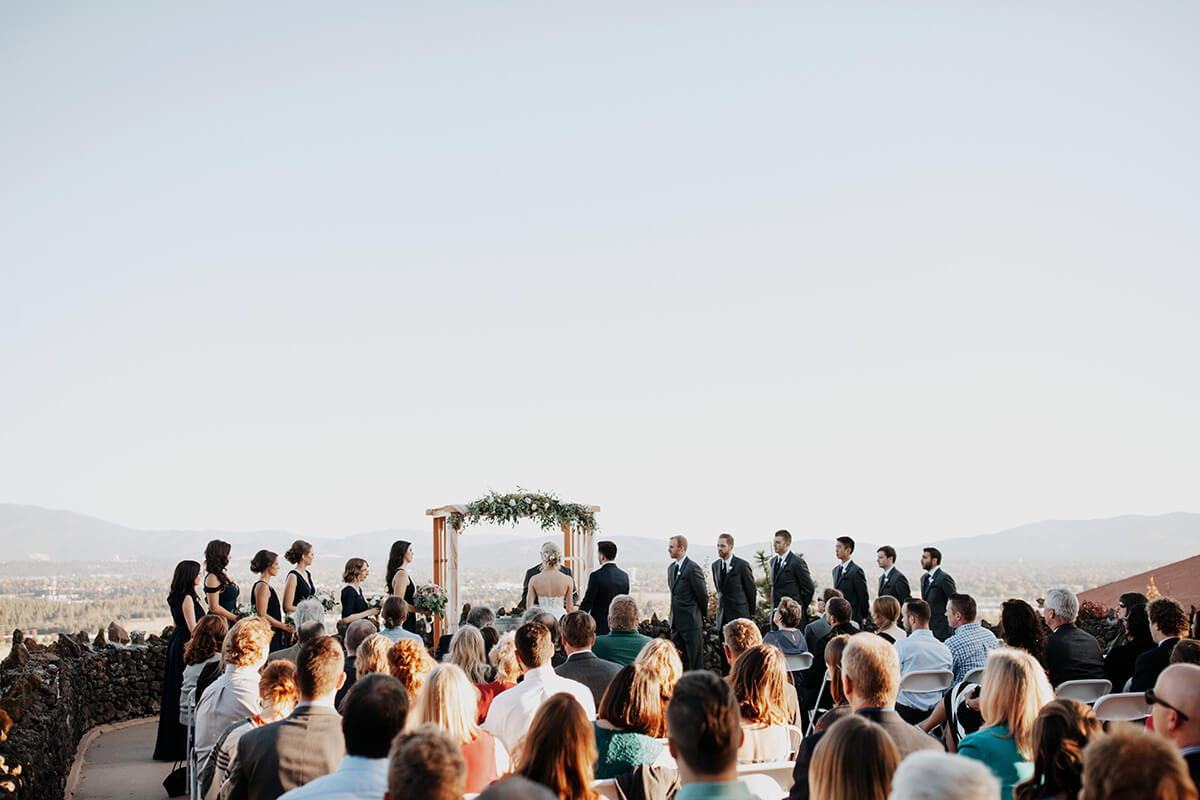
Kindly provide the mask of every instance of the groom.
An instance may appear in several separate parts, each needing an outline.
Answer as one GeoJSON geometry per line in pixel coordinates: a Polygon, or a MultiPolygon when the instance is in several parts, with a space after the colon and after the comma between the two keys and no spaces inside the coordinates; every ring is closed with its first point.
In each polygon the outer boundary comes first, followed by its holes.
{"type": "MultiPolygon", "coordinates": [[[[523,586],[521,592],[520,601],[515,610],[524,610],[530,581],[533,577],[542,571],[542,565],[540,563],[528,569],[524,576],[523,586]]],[[[563,574],[574,579],[570,568],[564,565],[560,565],[558,569],[563,574]]],[[[572,597],[573,603],[578,603],[578,589],[577,584],[573,590],[572,597]]],[[[544,548],[548,545],[553,545],[553,542],[546,542],[541,546],[544,548]]]]}

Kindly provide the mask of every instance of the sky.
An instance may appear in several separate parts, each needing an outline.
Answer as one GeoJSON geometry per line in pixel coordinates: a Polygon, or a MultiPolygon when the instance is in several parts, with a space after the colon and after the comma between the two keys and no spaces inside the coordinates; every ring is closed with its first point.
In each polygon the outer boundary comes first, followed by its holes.
{"type": "Polygon", "coordinates": [[[988,533],[1027,522],[1199,510],[1200,295],[1199,5],[1183,3],[611,3],[27,3],[0,8],[0,502],[69,509],[139,528],[287,529],[311,537],[429,526],[424,509],[522,487],[601,506],[601,531],[614,535],[765,536],[782,526],[802,538],[848,535],[899,543],[988,533]]]}

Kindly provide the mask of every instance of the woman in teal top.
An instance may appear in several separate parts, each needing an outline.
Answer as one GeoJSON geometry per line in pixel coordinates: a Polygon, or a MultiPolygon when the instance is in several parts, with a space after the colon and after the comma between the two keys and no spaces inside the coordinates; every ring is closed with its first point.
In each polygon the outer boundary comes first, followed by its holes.
{"type": "Polygon", "coordinates": [[[1026,651],[1000,647],[990,653],[987,660],[980,701],[980,710],[984,720],[984,727],[962,739],[956,748],[959,754],[979,761],[986,765],[1001,782],[1001,798],[1012,798],[1015,785],[1032,777],[1034,744],[1032,734],[1034,723],[1042,707],[1053,700],[1054,696],[1042,666],[1026,651]]]}
{"type": "Polygon", "coordinates": [[[665,729],[659,685],[656,675],[646,666],[634,663],[623,667],[614,678],[602,697],[594,728],[598,756],[594,771],[596,779],[609,779],[630,771],[639,765],[653,763],[664,753],[664,746],[657,738],[664,735],[665,729]]]}

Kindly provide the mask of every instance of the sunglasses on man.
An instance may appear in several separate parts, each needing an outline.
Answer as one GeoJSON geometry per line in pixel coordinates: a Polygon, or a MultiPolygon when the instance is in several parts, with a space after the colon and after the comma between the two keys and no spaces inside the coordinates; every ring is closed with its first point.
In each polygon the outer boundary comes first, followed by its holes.
{"type": "Polygon", "coordinates": [[[1158,697],[1152,688],[1144,693],[1145,702],[1149,705],[1160,705],[1175,712],[1183,722],[1187,722],[1189,718],[1186,714],[1174,706],[1158,697]]]}

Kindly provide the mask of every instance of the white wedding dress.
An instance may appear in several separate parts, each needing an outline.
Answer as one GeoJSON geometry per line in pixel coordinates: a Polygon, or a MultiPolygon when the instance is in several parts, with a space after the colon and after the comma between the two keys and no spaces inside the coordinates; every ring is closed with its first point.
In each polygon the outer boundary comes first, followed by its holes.
{"type": "Polygon", "coordinates": [[[565,607],[563,597],[553,597],[555,598],[536,596],[537,606],[549,613],[556,619],[560,619],[567,614],[565,607]]]}

